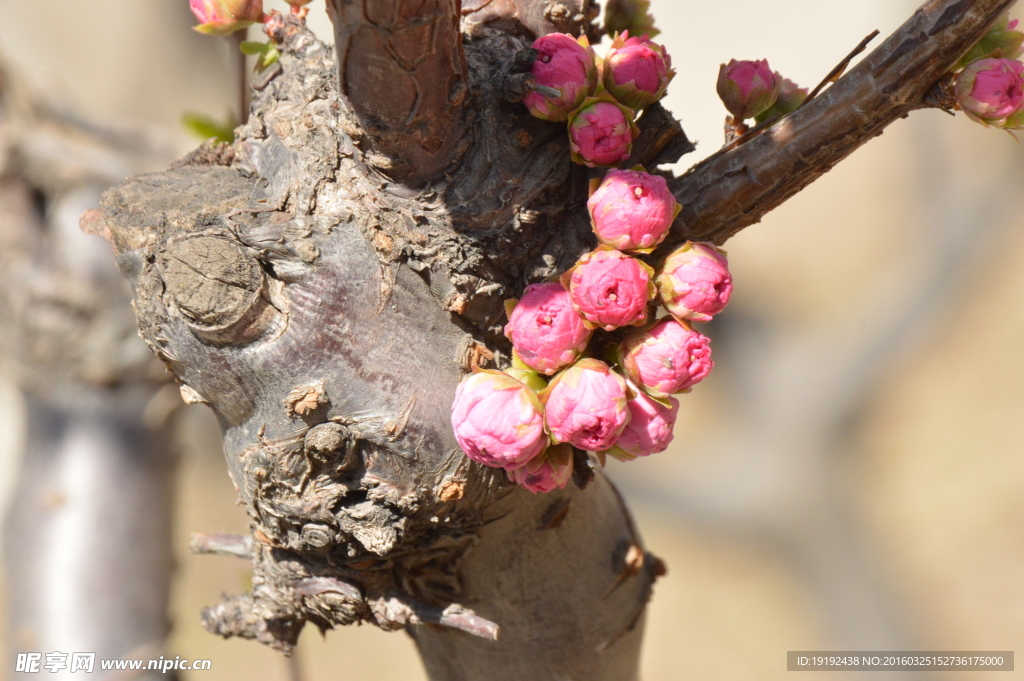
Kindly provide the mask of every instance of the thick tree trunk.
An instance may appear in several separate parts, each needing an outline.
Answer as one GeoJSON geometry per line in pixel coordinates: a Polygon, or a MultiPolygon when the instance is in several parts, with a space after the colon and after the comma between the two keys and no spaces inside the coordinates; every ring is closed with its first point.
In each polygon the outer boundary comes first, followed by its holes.
{"type": "MultiPolygon", "coordinates": [[[[258,80],[252,116],[232,146],[204,146],[166,172],[133,178],[105,194],[101,210],[83,218],[84,229],[108,236],[131,286],[142,336],[179,379],[186,400],[207,402],[220,418],[229,470],[252,522],[253,591],[205,610],[205,625],[215,633],[248,637],[289,652],[306,621],[323,628],[365,620],[387,629],[410,627],[433,680],[542,678],[635,679],[644,606],[662,564],[644,551],[619,496],[583,452],[576,452],[575,486],[537,497],[509,483],[501,472],[471,464],[456,445],[449,422],[450,401],[461,375],[475,365],[507,365],[503,303],[531,283],[560,273],[594,244],[583,205],[592,171],[570,163],[564,126],[536,120],[510,98],[524,86],[522,50],[529,45],[528,30],[553,30],[541,17],[563,17],[566,29],[584,30],[592,4],[513,1],[466,4],[462,38],[450,29],[458,3],[391,0],[333,4],[341,56],[338,60],[292,17],[273,29],[288,57],[283,67],[258,80]]],[[[805,185],[902,114],[918,106],[938,78],[996,17],[1007,0],[932,0],[896,36],[926,35],[923,40],[890,40],[868,59],[875,71],[849,76],[863,87],[838,84],[792,119],[809,123],[790,148],[779,133],[757,137],[673,182],[686,204],[674,237],[724,238],[805,185]],[[880,77],[879,59],[905,70],[927,63],[903,98],[862,83],[880,77]],[[836,129],[809,121],[868,106],[868,120],[836,129]],[[722,220],[704,214],[717,206],[730,211],[722,220]],[[756,176],[757,163],[772,166],[774,174],[756,176]]],[[[659,105],[644,113],[632,163],[655,167],[692,149],[680,127],[659,105]]]]}

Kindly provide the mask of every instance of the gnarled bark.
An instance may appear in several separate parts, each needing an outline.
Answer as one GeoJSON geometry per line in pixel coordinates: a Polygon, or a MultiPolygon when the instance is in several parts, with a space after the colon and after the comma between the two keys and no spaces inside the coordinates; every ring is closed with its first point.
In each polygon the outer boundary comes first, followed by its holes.
{"type": "MultiPolygon", "coordinates": [[[[352,78],[374,79],[354,67],[378,62],[393,28],[420,25],[411,3],[337,5],[343,92],[334,88],[334,56],[291,17],[281,36],[290,59],[257,93],[250,121],[232,146],[205,146],[167,171],[130,180],[107,193],[92,228],[108,233],[132,290],[143,338],[179,379],[186,400],[208,402],[222,422],[226,461],[252,525],[253,591],[205,610],[204,624],[217,634],[249,637],[288,652],[307,621],[323,628],[365,620],[387,629],[411,628],[432,679],[635,678],[644,603],[662,566],[645,551],[616,492],[582,452],[577,452],[575,484],[566,490],[536,497],[509,483],[503,473],[471,464],[458,449],[448,421],[451,399],[460,376],[474,366],[505,365],[509,359],[502,304],[532,282],[557,274],[595,244],[583,208],[592,171],[570,163],[564,127],[532,118],[522,106],[504,101],[516,56],[530,43],[508,11],[489,24],[469,21],[463,45],[467,90],[454,165],[418,189],[408,175],[381,176],[377,153],[406,139],[402,126],[352,126],[364,112],[388,107],[386,90],[362,90],[368,101],[350,102],[352,78]],[[377,54],[353,56],[352,43],[359,31],[377,54]]],[[[781,151],[756,138],[673,183],[688,205],[679,234],[708,237],[719,232],[690,232],[705,224],[739,225],[703,213],[736,204],[749,210],[789,196],[786,190],[751,192],[733,176],[763,165],[787,173],[785,187],[800,187],[879,130],[911,104],[899,101],[891,114],[878,103],[874,120],[828,132],[812,125],[781,151]],[[747,157],[739,170],[714,165],[747,157]],[[836,138],[826,154],[816,145],[836,138]]],[[[907,26],[930,27],[949,44],[937,53],[925,42],[896,41],[894,69],[924,65],[905,92],[924,94],[960,53],[1004,7],[996,0],[933,1],[907,26]]],[[[654,167],[692,149],[678,124],[658,105],[640,119],[641,134],[632,162],[654,167]]],[[[854,116],[832,106],[858,106],[876,96],[872,73],[863,70],[851,86],[860,98],[826,94],[793,118],[854,116]]],[[[424,27],[438,20],[439,3],[422,3],[424,27]]],[[[504,7],[537,7],[541,3],[504,3],[504,7]]]]}

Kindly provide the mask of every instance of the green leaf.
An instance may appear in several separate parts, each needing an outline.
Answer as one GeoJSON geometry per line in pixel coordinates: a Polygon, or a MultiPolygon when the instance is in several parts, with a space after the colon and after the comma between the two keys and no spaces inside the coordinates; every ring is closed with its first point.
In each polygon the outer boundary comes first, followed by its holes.
{"type": "Polygon", "coordinates": [[[251,56],[265,53],[271,44],[257,41],[242,41],[239,46],[242,53],[251,56]]]}
{"type": "Polygon", "coordinates": [[[242,53],[249,56],[256,56],[255,71],[261,72],[278,61],[280,54],[273,42],[243,41],[239,46],[242,53]]]}
{"type": "Polygon", "coordinates": [[[185,112],[182,117],[182,125],[189,131],[204,141],[213,138],[220,142],[231,143],[234,139],[234,129],[237,123],[230,113],[224,122],[219,122],[209,116],[193,112],[185,112]]]}
{"type": "Polygon", "coordinates": [[[276,47],[268,44],[268,49],[260,55],[256,62],[255,69],[257,72],[261,72],[270,66],[279,61],[280,54],[276,47]]]}

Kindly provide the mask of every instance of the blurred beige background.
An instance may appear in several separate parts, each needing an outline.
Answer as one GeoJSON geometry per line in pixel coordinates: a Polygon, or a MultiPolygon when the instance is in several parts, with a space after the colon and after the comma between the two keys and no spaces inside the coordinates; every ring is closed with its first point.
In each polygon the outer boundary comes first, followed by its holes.
{"type": "MultiPolygon", "coordinates": [[[[683,401],[674,448],[648,460],[608,466],[622,484],[651,550],[666,559],[670,573],[657,584],[649,615],[643,674],[647,681],[784,678],[787,649],[1024,650],[1024,305],[1024,228],[1019,187],[1024,175],[1024,154],[1005,134],[930,110],[903,120],[758,225],[744,231],[727,245],[736,282],[733,306],[710,325],[719,369],[683,401]]],[[[0,49],[47,99],[111,124],[156,128],[180,154],[194,145],[178,124],[184,110],[221,116],[234,102],[226,42],[193,34],[186,0],[119,0],[14,2],[0,3],[0,49]]],[[[724,112],[713,90],[719,63],[731,58],[768,58],[772,66],[804,86],[812,86],[873,29],[892,32],[920,4],[909,0],[735,0],[731,3],[652,0],[652,7],[678,73],[665,102],[700,146],[679,171],[718,148],[724,112]]],[[[288,679],[284,658],[254,643],[213,638],[199,627],[198,609],[245,587],[249,572],[243,560],[189,555],[185,549],[190,531],[244,531],[246,523],[219,455],[216,426],[202,407],[188,407],[182,419],[176,543],[179,563],[174,590],[173,654],[214,660],[212,672],[184,674],[184,679],[288,679]]],[[[423,679],[410,639],[363,627],[303,635],[298,658],[307,679],[423,679]]],[[[17,392],[0,384],[0,502],[6,504],[21,436],[17,392]]],[[[330,36],[321,0],[312,4],[315,27],[330,36]]],[[[989,677],[960,671],[962,681],[989,677]]],[[[0,677],[13,658],[4,653],[0,677]]]]}

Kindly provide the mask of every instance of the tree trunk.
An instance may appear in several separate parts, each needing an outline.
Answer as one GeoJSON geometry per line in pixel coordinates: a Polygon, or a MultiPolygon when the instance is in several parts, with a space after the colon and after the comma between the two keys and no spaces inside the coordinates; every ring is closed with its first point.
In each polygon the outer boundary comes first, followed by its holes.
{"type": "MultiPolygon", "coordinates": [[[[546,3],[534,0],[465,4],[461,35],[454,29],[460,4],[447,0],[334,0],[333,7],[340,57],[318,42],[293,15],[271,25],[288,59],[256,80],[252,116],[232,146],[205,145],[167,171],[135,178],[104,194],[101,211],[85,215],[83,228],[107,236],[130,283],[142,336],[182,383],[183,397],[210,404],[220,419],[229,471],[252,521],[253,591],[205,610],[204,623],[214,633],[245,636],[289,652],[306,621],[323,629],[364,620],[388,629],[410,627],[432,680],[582,678],[621,681],[636,678],[644,607],[662,564],[644,550],[620,497],[584,452],[576,452],[575,486],[537,497],[464,458],[451,433],[449,410],[456,384],[472,366],[507,366],[510,349],[502,334],[504,300],[518,296],[526,284],[555,276],[595,245],[584,207],[592,171],[571,163],[564,126],[534,119],[514,100],[528,85],[528,32],[589,27],[592,3],[546,3]]],[[[696,237],[721,241],[800,189],[894,120],[925,104],[930,89],[1009,4],[1009,0],[932,0],[852,72],[792,117],[699,165],[671,185],[686,206],[670,240],[696,237]]],[[[693,148],[672,116],[657,104],[645,112],[630,165],[671,163],[693,148]]]]}
{"type": "Polygon", "coordinates": [[[173,469],[168,418],[176,404],[159,391],[166,372],[138,339],[124,284],[101,240],[83,235],[77,228],[82,209],[99,201],[100,191],[151,151],[136,142],[119,147],[122,137],[54,115],[41,104],[18,99],[27,94],[12,85],[14,78],[0,68],[0,346],[27,400],[28,427],[16,493],[6,514],[4,553],[11,652],[93,652],[101,659],[128,657],[156,658],[161,655],[169,626],[167,608],[173,562],[170,541],[173,469]]]}

